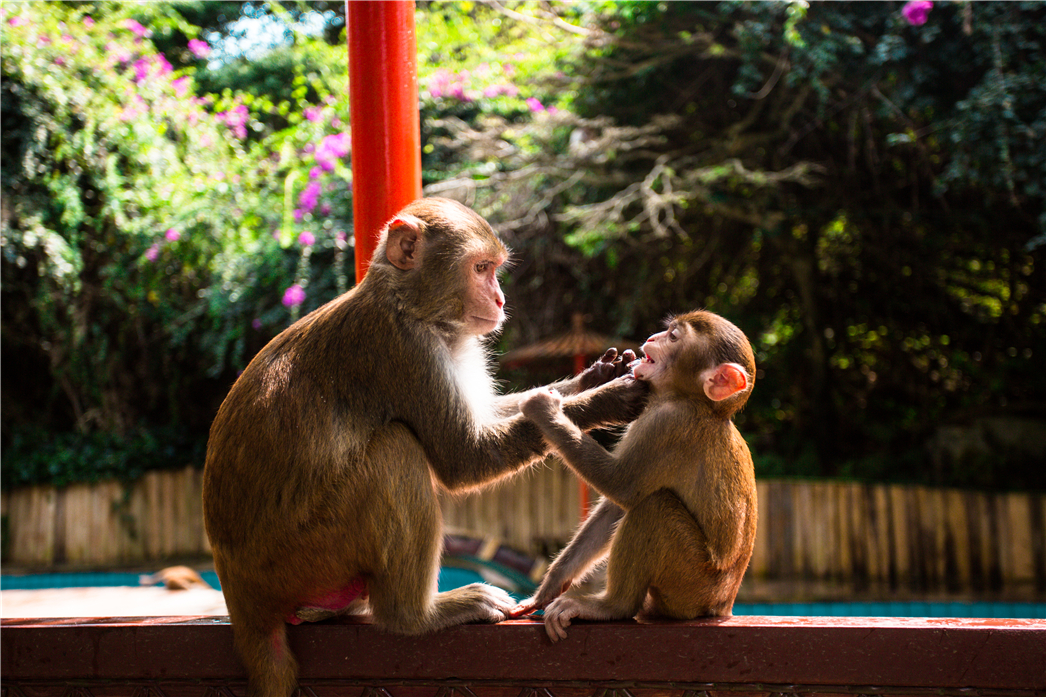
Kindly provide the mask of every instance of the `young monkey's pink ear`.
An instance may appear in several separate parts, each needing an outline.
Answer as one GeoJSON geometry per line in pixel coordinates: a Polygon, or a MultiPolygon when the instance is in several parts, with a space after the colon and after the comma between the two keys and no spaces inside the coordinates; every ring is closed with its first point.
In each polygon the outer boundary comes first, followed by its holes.
{"type": "Polygon", "coordinates": [[[723,363],[710,370],[704,372],[702,376],[705,376],[704,387],[705,394],[713,401],[720,401],[732,396],[737,393],[745,390],[748,386],[748,376],[743,367],[735,363],[723,363]]]}
{"type": "Polygon", "coordinates": [[[386,249],[386,256],[390,263],[402,270],[409,270],[415,268],[419,262],[420,242],[423,232],[424,223],[418,218],[408,215],[402,215],[393,219],[388,226],[386,249]]]}

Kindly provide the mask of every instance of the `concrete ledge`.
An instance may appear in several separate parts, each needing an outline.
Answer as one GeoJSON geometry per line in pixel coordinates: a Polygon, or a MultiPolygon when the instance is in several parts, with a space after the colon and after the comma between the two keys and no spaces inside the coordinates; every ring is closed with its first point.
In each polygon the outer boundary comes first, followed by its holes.
{"type": "MultiPolygon", "coordinates": [[[[738,617],[687,622],[581,623],[570,628],[567,640],[552,646],[541,624],[530,620],[458,627],[422,637],[403,637],[380,632],[364,620],[347,619],[288,628],[298,662],[304,695],[350,695],[357,697],[447,697],[446,689],[468,697],[543,697],[592,696],[622,690],[633,697],[699,697],[702,691],[728,690],[732,693],[987,694],[1046,694],[1046,620],[738,617]]],[[[4,696],[59,695],[220,695],[243,694],[245,676],[233,650],[231,628],[226,617],[152,617],[136,618],[7,619],[0,622],[0,670],[4,696]]]]}

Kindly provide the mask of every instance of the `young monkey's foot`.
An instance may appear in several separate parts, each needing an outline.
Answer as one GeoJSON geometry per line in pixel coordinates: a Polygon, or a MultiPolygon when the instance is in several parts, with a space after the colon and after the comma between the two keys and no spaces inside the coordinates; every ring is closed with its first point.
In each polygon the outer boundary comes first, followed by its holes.
{"type": "Polygon", "coordinates": [[[570,626],[572,619],[580,617],[582,610],[582,605],[575,599],[568,596],[562,596],[553,601],[544,611],[544,623],[547,635],[553,643],[566,638],[566,628],[570,626]]]}

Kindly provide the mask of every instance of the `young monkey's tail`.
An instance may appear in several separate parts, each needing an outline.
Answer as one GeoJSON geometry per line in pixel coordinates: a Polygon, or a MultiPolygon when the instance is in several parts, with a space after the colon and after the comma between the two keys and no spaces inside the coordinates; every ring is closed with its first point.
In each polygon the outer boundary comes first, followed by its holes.
{"type": "Polygon", "coordinates": [[[297,686],[297,664],[288,644],[286,625],[283,619],[277,615],[261,615],[256,607],[253,615],[228,603],[236,647],[248,673],[247,697],[291,697],[297,686]]]}

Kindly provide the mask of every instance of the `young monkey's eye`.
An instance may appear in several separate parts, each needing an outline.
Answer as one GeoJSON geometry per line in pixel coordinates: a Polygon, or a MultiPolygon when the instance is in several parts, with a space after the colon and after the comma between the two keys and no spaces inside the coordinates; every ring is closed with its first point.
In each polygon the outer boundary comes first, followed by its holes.
{"type": "Polygon", "coordinates": [[[475,265],[475,272],[481,274],[487,272],[491,266],[491,262],[487,261],[483,261],[485,262],[480,262],[475,265]]]}

